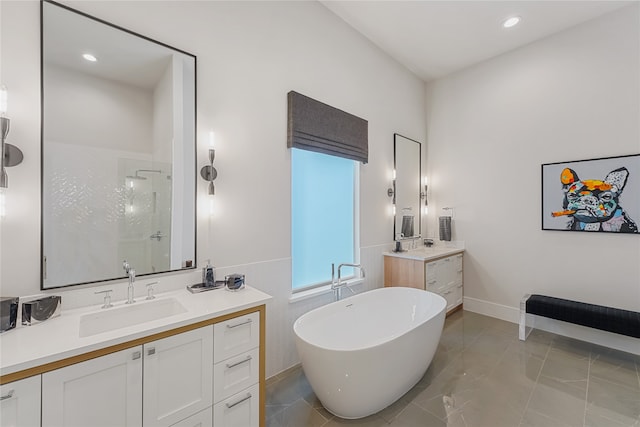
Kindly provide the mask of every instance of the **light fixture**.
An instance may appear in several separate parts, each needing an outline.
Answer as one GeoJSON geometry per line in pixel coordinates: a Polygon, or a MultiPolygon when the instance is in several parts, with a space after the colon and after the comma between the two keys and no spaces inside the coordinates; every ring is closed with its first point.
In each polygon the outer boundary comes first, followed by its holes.
{"type": "MultiPolygon", "coordinates": [[[[388,197],[392,198],[392,203],[394,206],[396,203],[396,170],[394,169],[392,173],[392,179],[391,186],[392,187],[388,188],[387,193],[388,197]]],[[[395,216],[395,212],[394,210],[394,214],[395,216]]]]}
{"type": "Polygon", "coordinates": [[[201,168],[200,175],[204,180],[209,182],[208,190],[208,194],[212,196],[215,194],[215,187],[213,182],[217,177],[217,171],[213,165],[215,159],[214,138],[214,133],[210,131],[209,138],[209,151],[208,149],[209,164],[201,168]]]}
{"type": "Polygon", "coordinates": [[[97,58],[93,55],[89,53],[84,53],[82,56],[84,59],[90,62],[96,62],[97,60],[97,58]]]}
{"type": "Polygon", "coordinates": [[[517,16],[513,16],[508,18],[507,18],[502,24],[504,28],[511,28],[520,23],[521,19],[521,17],[517,16]]]}
{"type": "Polygon", "coordinates": [[[8,188],[8,177],[6,171],[6,167],[12,167],[21,163],[24,157],[22,151],[15,146],[6,142],[7,137],[10,129],[10,119],[6,117],[8,102],[8,92],[6,86],[2,85],[0,87],[0,135],[1,139],[0,158],[0,214],[4,216],[6,205],[4,189],[8,188]]]}
{"type": "Polygon", "coordinates": [[[420,192],[420,197],[425,200],[424,207],[424,214],[427,215],[428,213],[428,179],[425,175],[424,180],[424,192],[420,192]]]}

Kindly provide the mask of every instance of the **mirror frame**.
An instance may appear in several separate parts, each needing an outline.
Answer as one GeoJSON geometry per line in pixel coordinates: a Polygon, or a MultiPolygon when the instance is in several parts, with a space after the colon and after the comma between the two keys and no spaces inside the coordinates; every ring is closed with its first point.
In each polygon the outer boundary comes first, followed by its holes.
{"type": "MultiPolygon", "coordinates": [[[[40,0],[40,93],[41,97],[40,142],[40,264],[40,290],[46,290],[123,280],[128,278],[126,274],[110,278],[102,278],[90,281],[45,287],[46,271],[46,262],[44,250],[44,162],[45,147],[44,142],[45,92],[44,83],[45,79],[44,72],[45,67],[44,38],[44,13],[45,3],[61,8],[96,22],[110,27],[187,56],[193,58],[194,76],[193,135],[194,152],[193,159],[194,172],[198,171],[197,152],[198,143],[197,120],[197,57],[193,54],[164,43],[104,20],[51,0],[40,0]]],[[[142,277],[193,270],[197,269],[198,215],[197,172],[192,176],[194,196],[193,213],[194,217],[193,240],[193,264],[188,267],[157,272],[136,274],[136,277],[142,277]]]]}
{"type": "Polygon", "coordinates": [[[422,186],[422,143],[394,132],[394,169],[395,175],[393,181],[393,193],[392,193],[394,209],[393,222],[393,241],[420,239],[422,235],[421,231],[422,225],[422,215],[421,206],[424,192],[423,194],[421,190],[422,186]],[[410,237],[398,238],[397,221],[399,213],[397,210],[397,202],[398,187],[397,183],[398,167],[398,154],[397,156],[399,138],[402,138],[408,142],[412,142],[418,144],[418,150],[419,154],[418,163],[418,172],[417,183],[418,193],[414,196],[417,198],[418,214],[417,213],[418,233],[410,237]]]}

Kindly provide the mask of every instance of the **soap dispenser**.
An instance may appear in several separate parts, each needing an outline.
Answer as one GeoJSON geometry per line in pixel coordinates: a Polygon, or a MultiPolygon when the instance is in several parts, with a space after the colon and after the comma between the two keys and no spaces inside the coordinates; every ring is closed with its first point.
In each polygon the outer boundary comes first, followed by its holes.
{"type": "Polygon", "coordinates": [[[207,287],[214,287],[216,282],[215,277],[215,268],[210,264],[210,260],[207,260],[207,265],[203,268],[202,273],[202,283],[207,287]]]}

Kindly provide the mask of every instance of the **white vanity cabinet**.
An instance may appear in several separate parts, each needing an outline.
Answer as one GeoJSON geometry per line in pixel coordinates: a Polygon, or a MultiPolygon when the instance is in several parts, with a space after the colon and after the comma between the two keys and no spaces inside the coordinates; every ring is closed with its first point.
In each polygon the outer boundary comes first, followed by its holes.
{"type": "Polygon", "coordinates": [[[105,427],[112,426],[142,426],[142,374],[143,368],[142,345],[126,349],[42,374],[42,427],[79,426],[105,427]]]}
{"type": "Polygon", "coordinates": [[[0,387],[0,426],[5,427],[35,427],[40,426],[41,379],[40,375],[31,377],[5,384],[0,387]]]}
{"type": "Polygon", "coordinates": [[[462,307],[463,299],[463,254],[460,252],[448,255],[428,257],[421,257],[410,252],[406,254],[390,255],[384,255],[384,285],[410,287],[427,290],[443,296],[447,301],[447,309],[448,314],[462,307]]]}
{"type": "Polygon", "coordinates": [[[213,405],[213,325],[186,332],[144,344],[143,403],[143,427],[168,427],[213,405]]]}
{"type": "Polygon", "coordinates": [[[186,420],[213,405],[213,324],[205,327],[174,335],[121,351],[72,365],[43,374],[42,396],[43,400],[43,426],[123,426],[167,427],[185,422],[211,427],[212,417],[207,420],[186,420]]]}
{"type": "Polygon", "coordinates": [[[264,315],[264,305],[258,311],[250,310],[224,316],[218,320],[180,328],[168,333],[161,333],[132,342],[132,348],[123,343],[119,351],[100,350],[64,364],[61,368],[47,371],[35,376],[2,385],[2,391],[6,397],[2,402],[2,426],[85,427],[134,427],[222,427],[226,426],[257,427],[264,425],[264,351],[263,347],[264,327],[261,320],[264,315]],[[42,419],[39,411],[42,398],[42,419]]]}

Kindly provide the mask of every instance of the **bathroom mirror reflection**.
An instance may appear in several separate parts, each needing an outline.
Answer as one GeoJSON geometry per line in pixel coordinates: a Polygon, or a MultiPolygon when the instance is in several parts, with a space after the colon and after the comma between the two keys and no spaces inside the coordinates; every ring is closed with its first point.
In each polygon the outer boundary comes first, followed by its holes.
{"type": "Polygon", "coordinates": [[[148,39],[53,2],[43,1],[42,6],[42,279],[42,289],[124,278],[122,262],[126,259],[139,276],[196,267],[195,234],[196,205],[195,138],[195,56],[148,39]]]}
{"type": "Polygon", "coordinates": [[[394,228],[394,240],[419,238],[421,233],[421,218],[420,214],[421,196],[421,143],[398,134],[394,134],[394,158],[395,180],[395,205],[394,228]]]}

